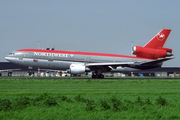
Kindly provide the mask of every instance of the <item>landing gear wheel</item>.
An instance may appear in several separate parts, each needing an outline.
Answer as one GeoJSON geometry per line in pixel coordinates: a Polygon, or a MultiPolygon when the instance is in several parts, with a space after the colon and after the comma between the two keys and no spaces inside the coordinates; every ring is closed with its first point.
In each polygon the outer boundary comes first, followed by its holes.
{"type": "Polygon", "coordinates": [[[104,75],[100,75],[100,78],[103,79],[104,77],[104,75]]]}
{"type": "Polygon", "coordinates": [[[92,75],[92,78],[96,78],[96,75],[92,75]]]}
{"type": "Polygon", "coordinates": [[[98,78],[103,79],[104,77],[104,75],[100,74],[102,75],[98,75],[98,78]]]}
{"type": "Polygon", "coordinates": [[[103,79],[104,77],[104,75],[102,74],[100,75],[92,75],[93,80],[95,78],[103,79]]]}

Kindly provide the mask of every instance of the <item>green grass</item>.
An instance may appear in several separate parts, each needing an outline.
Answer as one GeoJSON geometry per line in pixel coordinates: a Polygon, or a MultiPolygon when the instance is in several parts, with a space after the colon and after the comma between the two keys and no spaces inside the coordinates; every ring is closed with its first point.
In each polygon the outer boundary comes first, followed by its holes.
{"type": "Polygon", "coordinates": [[[147,78],[138,80],[122,79],[59,79],[38,79],[40,78],[28,79],[29,78],[22,79],[2,78],[0,81],[0,118],[3,119],[70,119],[96,119],[94,120],[115,119],[180,119],[180,80],[174,79],[170,79],[152,80],[147,78]]]}

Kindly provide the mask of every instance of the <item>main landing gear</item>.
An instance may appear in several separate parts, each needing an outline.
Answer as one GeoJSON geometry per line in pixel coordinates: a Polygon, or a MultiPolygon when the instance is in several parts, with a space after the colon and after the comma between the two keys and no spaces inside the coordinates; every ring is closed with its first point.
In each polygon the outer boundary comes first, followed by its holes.
{"type": "Polygon", "coordinates": [[[93,73],[92,77],[93,79],[96,78],[103,79],[104,77],[104,75],[102,74],[97,74],[93,73]]]}

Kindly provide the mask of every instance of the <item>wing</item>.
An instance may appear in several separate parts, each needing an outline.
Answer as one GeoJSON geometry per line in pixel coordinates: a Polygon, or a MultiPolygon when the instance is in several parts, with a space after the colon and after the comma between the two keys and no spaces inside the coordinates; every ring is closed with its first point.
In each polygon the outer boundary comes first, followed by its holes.
{"type": "Polygon", "coordinates": [[[118,62],[114,63],[87,63],[86,66],[92,70],[101,69],[106,72],[111,71],[113,69],[115,69],[120,66],[123,67],[125,67],[135,64],[135,62],[118,62]]]}
{"type": "Polygon", "coordinates": [[[168,60],[175,59],[172,57],[168,58],[162,58],[157,60],[153,60],[148,62],[144,62],[139,65],[145,66],[149,66],[158,65],[162,65],[162,63],[168,60]]]}
{"type": "Polygon", "coordinates": [[[95,70],[100,69],[104,72],[108,72],[112,70],[112,69],[116,69],[118,67],[135,67],[136,65],[139,66],[150,66],[151,69],[153,65],[154,66],[158,66],[157,67],[161,66],[163,62],[168,60],[173,59],[172,57],[170,58],[164,58],[156,60],[147,61],[141,62],[143,61],[139,62],[117,62],[113,63],[115,62],[111,63],[87,63],[86,66],[87,67],[91,69],[91,70],[95,70]]]}

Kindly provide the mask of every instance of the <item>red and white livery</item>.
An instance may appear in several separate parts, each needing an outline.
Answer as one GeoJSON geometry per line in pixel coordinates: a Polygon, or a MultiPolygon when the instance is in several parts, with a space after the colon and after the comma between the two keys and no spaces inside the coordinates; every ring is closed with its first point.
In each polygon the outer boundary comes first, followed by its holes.
{"type": "Polygon", "coordinates": [[[53,69],[66,70],[72,74],[81,74],[87,72],[92,72],[92,78],[104,78],[104,75],[101,73],[110,72],[119,72],[144,70],[161,66],[163,62],[172,59],[173,54],[172,53],[172,49],[163,47],[171,31],[170,29],[163,29],[148,42],[144,47],[138,46],[132,47],[132,51],[135,56],[130,56],[114,54],[99,53],[83,52],[68,51],[54,50],[29,49],[22,49],[11,52],[8,56],[5,57],[5,59],[13,63],[30,67],[37,67],[53,69]]]}

